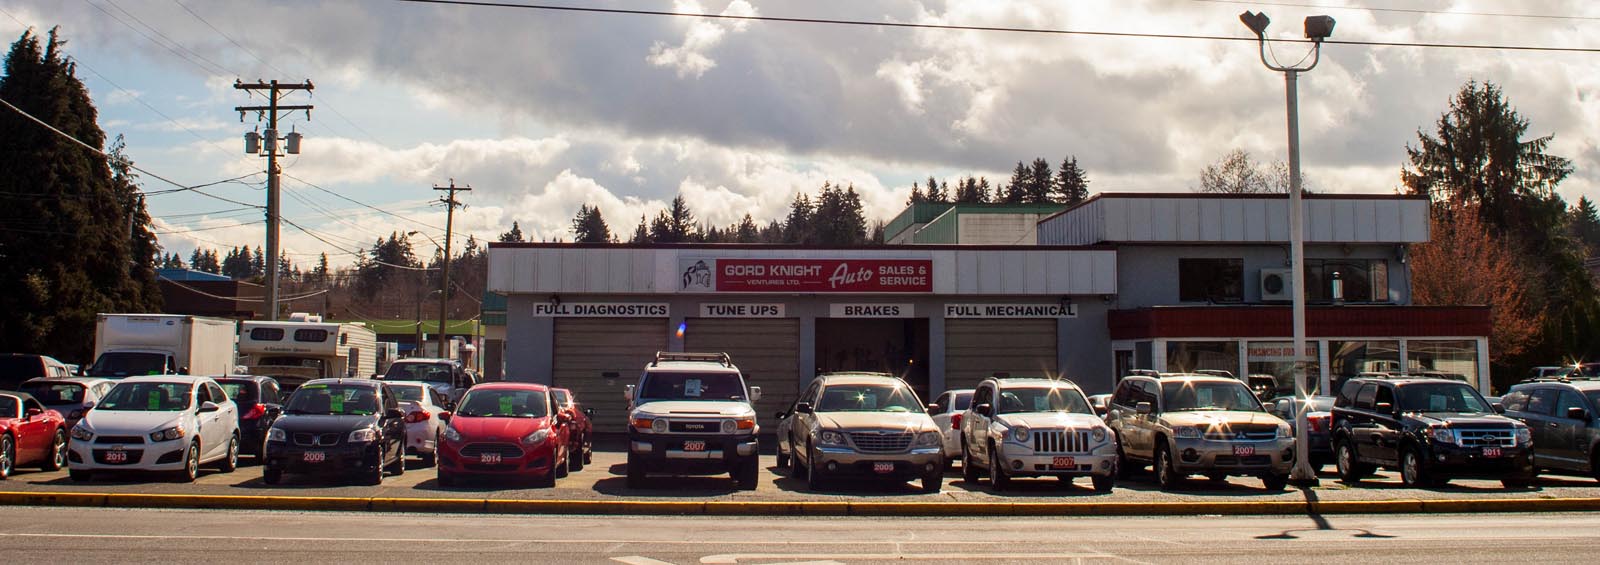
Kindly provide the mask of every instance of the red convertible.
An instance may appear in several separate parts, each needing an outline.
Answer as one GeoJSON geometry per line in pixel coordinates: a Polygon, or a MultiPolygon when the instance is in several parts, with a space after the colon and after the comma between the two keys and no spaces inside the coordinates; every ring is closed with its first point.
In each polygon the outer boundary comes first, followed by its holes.
{"type": "Polygon", "coordinates": [[[590,408],[581,408],[572,392],[564,388],[551,388],[551,395],[556,404],[570,419],[569,441],[575,453],[569,464],[569,470],[578,471],[592,461],[593,441],[592,417],[595,412],[590,408]]]}
{"type": "Polygon", "coordinates": [[[30,394],[0,390],[0,479],[8,478],[17,466],[36,466],[48,471],[58,470],[65,466],[68,438],[64,419],[59,412],[46,408],[30,394]]]}
{"type": "Polygon", "coordinates": [[[499,382],[473,386],[461,399],[454,414],[442,413],[439,417],[448,423],[437,451],[437,479],[440,486],[451,486],[460,478],[467,476],[533,478],[537,487],[554,487],[557,478],[567,476],[570,455],[568,444],[570,419],[553,401],[548,388],[543,385],[499,382]]]}

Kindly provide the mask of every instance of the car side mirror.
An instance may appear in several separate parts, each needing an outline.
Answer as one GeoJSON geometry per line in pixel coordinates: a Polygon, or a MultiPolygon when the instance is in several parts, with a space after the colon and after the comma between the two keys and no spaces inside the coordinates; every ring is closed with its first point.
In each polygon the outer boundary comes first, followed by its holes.
{"type": "Polygon", "coordinates": [[[935,404],[928,404],[926,407],[926,412],[929,414],[934,414],[939,413],[940,409],[939,405],[935,404]]]}
{"type": "Polygon", "coordinates": [[[1570,419],[1581,420],[1587,420],[1587,411],[1581,407],[1569,407],[1565,416],[1570,419]]]}
{"type": "Polygon", "coordinates": [[[789,415],[784,411],[779,411],[774,414],[774,419],[781,420],[787,417],[789,415]]]}
{"type": "Polygon", "coordinates": [[[1393,407],[1392,403],[1384,402],[1382,403],[1376,403],[1374,406],[1374,410],[1380,413],[1389,414],[1393,412],[1393,407]]]}
{"type": "Polygon", "coordinates": [[[206,401],[201,404],[197,411],[199,413],[204,413],[215,412],[221,409],[219,405],[210,401],[206,401]]]}
{"type": "Polygon", "coordinates": [[[630,402],[634,400],[635,392],[636,385],[626,385],[624,392],[624,396],[626,400],[630,401],[630,402]]]}
{"type": "Polygon", "coordinates": [[[43,414],[43,410],[39,408],[27,408],[25,411],[25,417],[30,419],[39,416],[43,414]]]}
{"type": "Polygon", "coordinates": [[[267,413],[273,415],[278,415],[282,413],[283,407],[277,404],[265,404],[265,409],[267,413]]]}
{"type": "Polygon", "coordinates": [[[984,403],[975,405],[972,409],[974,413],[987,417],[993,417],[993,409],[992,404],[984,403]]]}
{"type": "Polygon", "coordinates": [[[571,416],[564,412],[562,413],[558,413],[556,417],[556,421],[558,425],[567,425],[571,420],[571,416]]]}
{"type": "Polygon", "coordinates": [[[749,395],[752,402],[761,400],[762,395],[762,388],[759,386],[750,386],[749,389],[749,395]]]}
{"type": "Polygon", "coordinates": [[[384,417],[387,419],[404,419],[406,416],[404,412],[398,409],[389,409],[384,412],[384,417]]]}
{"type": "Polygon", "coordinates": [[[595,410],[591,408],[584,408],[582,411],[586,416],[592,419],[595,415],[595,410]]]}
{"type": "Polygon", "coordinates": [[[438,419],[442,422],[448,423],[451,419],[452,415],[452,412],[446,411],[447,412],[442,412],[437,415],[438,419]]]}
{"type": "Polygon", "coordinates": [[[1145,415],[1149,414],[1153,412],[1153,405],[1149,402],[1140,402],[1136,404],[1136,411],[1138,414],[1145,415]]]}
{"type": "Polygon", "coordinates": [[[794,413],[806,414],[810,414],[814,413],[813,407],[809,403],[801,402],[796,404],[794,408],[794,413]]]}

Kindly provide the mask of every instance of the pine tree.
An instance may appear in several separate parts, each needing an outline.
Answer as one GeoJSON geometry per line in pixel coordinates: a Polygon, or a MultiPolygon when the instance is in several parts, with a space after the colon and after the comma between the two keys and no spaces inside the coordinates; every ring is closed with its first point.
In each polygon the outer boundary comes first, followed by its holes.
{"type": "Polygon", "coordinates": [[[1022,161],[1018,161],[1010,181],[1004,191],[1003,202],[1008,203],[1017,203],[1026,202],[1028,197],[1028,188],[1031,178],[1031,172],[1022,161]]]}
{"type": "Polygon", "coordinates": [[[313,283],[314,282],[320,285],[326,285],[328,280],[329,272],[329,267],[327,255],[324,251],[319,256],[318,262],[312,272],[313,283]]]}
{"type": "Polygon", "coordinates": [[[525,241],[523,233],[520,229],[518,222],[513,221],[513,226],[509,231],[502,233],[499,237],[499,242],[516,242],[520,243],[525,241]]]}
{"type": "Polygon", "coordinates": [[[1584,256],[1589,258],[1600,256],[1600,214],[1593,202],[1585,196],[1580,196],[1580,200],[1571,210],[1568,221],[1571,235],[1582,248],[1584,256]]]}
{"type": "Polygon", "coordinates": [[[930,176],[927,181],[927,200],[931,202],[940,203],[944,203],[949,201],[949,196],[947,192],[938,181],[934,177],[930,176]]]}
{"type": "Polygon", "coordinates": [[[682,195],[678,195],[672,200],[667,209],[661,211],[651,224],[650,235],[653,241],[660,243],[681,243],[694,241],[696,234],[695,219],[682,195]]]}
{"type": "Polygon", "coordinates": [[[988,201],[989,197],[987,183],[980,184],[977,178],[967,177],[959,181],[956,196],[956,202],[961,203],[983,203],[988,201]]]}
{"type": "Polygon", "coordinates": [[[640,221],[629,241],[630,244],[646,244],[651,243],[651,239],[646,221],[645,216],[641,215],[640,221]]]}
{"type": "Polygon", "coordinates": [[[580,206],[580,210],[572,221],[572,228],[575,243],[607,243],[612,241],[612,234],[602,216],[598,206],[592,207],[585,204],[580,206]]]}
{"type": "Polygon", "coordinates": [[[813,243],[813,216],[815,211],[809,198],[806,194],[802,193],[797,195],[792,203],[790,212],[783,223],[782,238],[781,243],[798,244],[813,243]]]}
{"type": "Polygon", "coordinates": [[[1064,159],[1057,173],[1057,179],[1055,185],[1056,201],[1070,205],[1075,205],[1087,199],[1089,194],[1087,174],[1078,165],[1075,155],[1064,159]]]}
{"type": "MultiPolygon", "coordinates": [[[[263,248],[257,247],[251,257],[249,276],[251,277],[264,276],[266,272],[266,268],[263,248]]],[[[245,248],[248,250],[248,246],[245,248]]]]}
{"type": "Polygon", "coordinates": [[[198,247],[196,247],[190,257],[189,263],[192,269],[199,271],[205,271],[205,257],[203,251],[198,247]]]}
{"type": "Polygon", "coordinates": [[[908,206],[927,201],[927,197],[922,193],[917,182],[913,182],[913,187],[907,202],[908,206]]]}
{"type": "Polygon", "coordinates": [[[1054,175],[1048,162],[1041,158],[1037,158],[1033,161],[1029,174],[1027,193],[1027,201],[1031,203],[1046,203],[1051,201],[1051,194],[1054,181],[1054,175]]]}
{"type": "Polygon", "coordinates": [[[734,242],[738,243],[756,243],[760,241],[760,233],[751,215],[747,213],[740,222],[735,230],[734,242]]]}

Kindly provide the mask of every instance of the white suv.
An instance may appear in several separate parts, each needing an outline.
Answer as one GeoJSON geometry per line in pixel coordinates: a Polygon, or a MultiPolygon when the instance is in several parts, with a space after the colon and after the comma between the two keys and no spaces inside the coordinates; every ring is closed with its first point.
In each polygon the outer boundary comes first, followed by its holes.
{"type": "Polygon", "coordinates": [[[625,394],[630,402],[628,434],[627,483],[630,488],[643,487],[649,471],[683,474],[729,473],[745,491],[756,488],[759,472],[756,414],[751,404],[762,396],[759,386],[747,388],[740,372],[726,353],[660,353],[645,369],[637,385],[628,385],[625,394]]]}
{"type": "Polygon", "coordinates": [[[99,403],[72,428],[68,465],[71,478],[76,481],[88,481],[96,470],[174,471],[179,480],[187,482],[196,479],[199,466],[215,462],[224,473],[236,469],[240,446],[237,407],[216,382],[208,377],[168,375],[127,378],[119,381],[99,403]]]}

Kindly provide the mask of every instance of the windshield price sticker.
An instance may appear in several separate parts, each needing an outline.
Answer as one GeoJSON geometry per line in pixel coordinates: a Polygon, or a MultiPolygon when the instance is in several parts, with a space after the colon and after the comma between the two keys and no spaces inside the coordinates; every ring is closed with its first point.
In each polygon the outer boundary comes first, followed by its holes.
{"type": "Polygon", "coordinates": [[[688,397],[701,397],[704,391],[702,379],[686,379],[684,386],[684,394],[688,397]]]}
{"type": "Polygon", "coordinates": [[[336,414],[344,412],[344,396],[339,394],[330,395],[330,412],[336,414]]]}
{"type": "Polygon", "coordinates": [[[514,411],[514,399],[510,396],[503,396],[499,398],[499,411],[502,416],[511,416],[514,411]]]}
{"type": "Polygon", "coordinates": [[[153,390],[149,392],[147,401],[148,405],[148,410],[159,410],[161,406],[161,393],[157,390],[153,390]]]}

